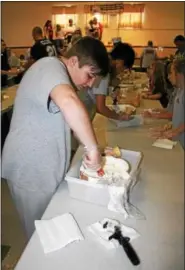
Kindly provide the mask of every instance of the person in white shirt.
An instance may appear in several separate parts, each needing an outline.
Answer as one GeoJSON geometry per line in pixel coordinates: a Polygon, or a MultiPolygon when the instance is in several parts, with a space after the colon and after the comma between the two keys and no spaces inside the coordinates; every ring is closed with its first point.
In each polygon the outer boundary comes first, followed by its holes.
{"type": "Polygon", "coordinates": [[[73,25],[73,20],[71,19],[69,19],[69,22],[67,26],[66,27],[65,32],[65,36],[67,39],[67,41],[68,45],[71,41],[72,34],[74,33],[76,29],[76,25],[74,23],[73,25]]]}
{"type": "Polygon", "coordinates": [[[157,59],[157,55],[155,50],[153,46],[153,42],[152,41],[148,41],[148,44],[146,48],[145,47],[141,55],[140,62],[140,67],[141,67],[143,71],[147,71],[147,68],[151,66],[152,62],[157,59]]]}

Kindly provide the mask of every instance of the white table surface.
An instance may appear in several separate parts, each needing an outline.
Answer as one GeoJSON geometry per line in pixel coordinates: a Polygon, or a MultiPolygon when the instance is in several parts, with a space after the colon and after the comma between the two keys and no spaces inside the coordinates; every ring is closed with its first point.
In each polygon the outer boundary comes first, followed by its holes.
{"type": "MultiPolygon", "coordinates": [[[[141,180],[136,186],[132,193],[131,200],[139,209],[146,216],[146,220],[136,220],[132,219],[124,220],[121,215],[110,211],[103,207],[70,198],[68,191],[67,184],[64,180],[50,203],[44,214],[43,219],[51,218],[64,213],[69,212],[73,214],[83,233],[85,240],[78,243],[74,243],[56,252],[45,255],[36,232],[32,237],[21,257],[15,269],[18,270],[71,270],[75,269],[84,270],[129,270],[133,269],[152,270],[184,270],[184,151],[178,143],[173,150],[168,150],[152,147],[153,139],[148,137],[148,126],[136,128],[129,128],[111,131],[106,131],[106,139],[111,146],[118,145],[122,148],[143,152],[144,158],[141,166],[142,170],[140,180],[141,180]],[[141,235],[138,239],[134,240],[132,244],[140,258],[141,264],[136,267],[132,266],[121,247],[116,250],[107,250],[97,242],[91,233],[87,231],[87,226],[103,218],[108,217],[118,219],[126,225],[130,226],[136,229],[141,235]]],[[[98,127],[108,127],[110,121],[97,114],[93,125],[98,129],[98,127]]],[[[81,149],[78,149],[73,161],[78,160],[81,156],[81,149]]],[[[153,104],[149,103],[149,107],[153,104]]]]}
{"type": "Polygon", "coordinates": [[[2,90],[1,93],[2,94],[6,95],[6,99],[2,100],[1,101],[1,114],[7,111],[13,107],[14,101],[16,96],[16,92],[19,85],[13,85],[15,86],[8,87],[2,90]]]}

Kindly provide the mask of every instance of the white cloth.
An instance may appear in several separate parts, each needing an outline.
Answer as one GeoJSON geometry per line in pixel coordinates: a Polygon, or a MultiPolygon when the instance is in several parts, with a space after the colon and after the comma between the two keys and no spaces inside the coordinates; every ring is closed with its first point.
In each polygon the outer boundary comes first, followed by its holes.
{"type": "Polygon", "coordinates": [[[118,186],[114,185],[112,185],[108,186],[108,187],[110,198],[110,200],[108,205],[108,209],[111,211],[117,212],[123,214],[123,215],[125,219],[128,218],[129,215],[125,207],[128,202],[127,201],[126,195],[127,191],[127,185],[118,186]]]}
{"type": "Polygon", "coordinates": [[[119,221],[107,218],[106,218],[101,221],[97,222],[93,224],[88,227],[88,230],[96,236],[96,238],[105,248],[110,249],[117,248],[119,245],[118,241],[114,239],[111,239],[109,242],[109,238],[114,232],[114,228],[115,226],[119,226],[124,237],[129,237],[130,239],[130,241],[132,241],[140,236],[140,235],[137,231],[130,227],[128,227],[119,222],[119,221]],[[107,228],[103,228],[103,226],[107,221],[108,223],[108,224],[107,228]]]}
{"type": "Polygon", "coordinates": [[[167,139],[158,139],[151,145],[157,147],[171,150],[171,149],[178,143],[167,139]]]}
{"type": "Polygon", "coordinates": [[[45,254],[58,250],[64,247],[70,243],[76,241],[84,240],[84,238],[78,226],[78,225],[73,217],[70,213],[67,213],[60,216],[58,216],[49,220],[36,220],[35,223],[36,230],[43,248],[45,254]]]}
{"type": "Polygon", "coordinates": [[[120,181],[111,185],[108,186],[109,196],[110,194],[110,199],[108,205],[108,209],[111,211],[116,212],[122,214],[125,219],[129,218],[127,217],[138,219],[145,219],[145,216],[141,213],[139,209],[138,209],[133,205],[129,202],[130,193],[134,186],[136,185],[140,171],[141,170],[137,170],[126,175],[129,175],[124,179],[120,179],[120,181]]]}

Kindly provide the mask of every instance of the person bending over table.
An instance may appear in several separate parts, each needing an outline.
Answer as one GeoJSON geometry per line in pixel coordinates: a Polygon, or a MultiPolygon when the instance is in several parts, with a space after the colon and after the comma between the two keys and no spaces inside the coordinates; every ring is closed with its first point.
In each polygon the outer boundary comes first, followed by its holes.
{"type": "Polygon", "coordinates": [[[164,67],[163,63],[159,61],[154,61],[150,68],[151,86],[151,88],[148,92],[143,94],[142,97],[145,99],[155,100],[159,100],[164,109],[165,108],[166,108],[168,104],[168,100],[167,93],[166,85],[164,73],[164,67]]]}
{"type": "MultiPolygon", "coordinates": [[[[87,108],[91,110],[94,105],[96,107],[96,111],[94,109],[94,113],[92,116],[92,120],[96,112],[106,117],[109,118],[117,120],[129,120],[129,116],[125,113],[119,114],[114,111],[110,110],[106,105],[106,97],[108,94],[108,89],[110,77],[110,75],[107,75],[106,77],[99,82],[96,82],[96,86],[92,88],[87,90],[88,95],[87,93],[84,103],[85,102],[87,108]]],[[[111,60],[111,65],[117,72],[117,73],[121,72],[126,68],[131,68],[134,62],[135,54],[133,49],[129,44],[123,43],[119,43],[112,51],[110,54],[111,60]]]]}
{"type": "Polygon", "coordinates": [[[171,82],[177,89],[176,95],[174,101],[173,112],[172,123],[168,124],[163,127],[162,127],[151,129],[151,136],[155,138],[162,138],[173,139],[177,141],[179,141],[183,148],[184,150],[185,142],[185,121],[184,117],[185,103],[184,99],[185,83],[185,58],[180,60],[175,60],[173,63],[171,72],[169,76],[169,78],[171,82]]]}
{"type": "Polygon", "coordinates": [[[108,55],[105,47],[100,41],[89,37],[85,37],[78,41],[67,53],[66,56],[60,59],[53,57],[46,57],[39,60],[30,67],[25,74],[20,84],[18,89],[9,133],[6,139],[2,156],[2,177],[7,180],[11,193],[13,199],[29,239],[34,231],[34,221],[41,218],[45,210],[53,195],[64,178],[69,166],[70,156],[70,128],[75,133],[85,148],[85,153],[83,160],[87,167],[97,171],[100,167],[101,161],[101,156],[97,145],[97,141],[87,111],[75,92],[74,87],[91,87],[97,77],[100,76],[104,77],[108,74],[109,62],[108,55]]]}

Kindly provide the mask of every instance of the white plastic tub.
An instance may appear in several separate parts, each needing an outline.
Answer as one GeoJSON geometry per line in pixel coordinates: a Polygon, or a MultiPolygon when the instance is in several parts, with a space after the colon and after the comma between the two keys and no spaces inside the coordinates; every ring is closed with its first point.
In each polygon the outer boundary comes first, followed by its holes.
{"type": "MultiPolygon", "coordinates": [[[[103,184],[99,184],[89,183],[88,181],[80,180],[79,177],[80,168],[82,160],[80,160],[80,161],[72,166],[66,176],[65,178],[66,182],[67,180],[70,197],[84,201],[104,206],[108,205],[110,199],[108,190],[108,186],[103,184]]],[[[123,158],[128,161],[131,166],[131,169],[130,174],[134,174],[138,169],[140,165],[142,158],[142,156],[141,152],[138,152],[121,149],[122,157],[123,158]]]]}

